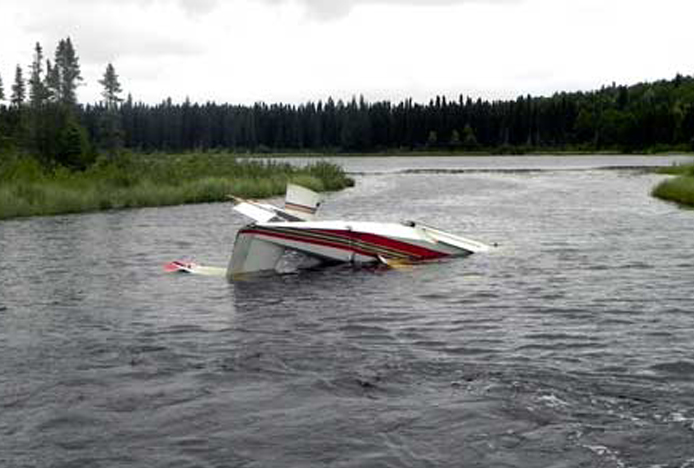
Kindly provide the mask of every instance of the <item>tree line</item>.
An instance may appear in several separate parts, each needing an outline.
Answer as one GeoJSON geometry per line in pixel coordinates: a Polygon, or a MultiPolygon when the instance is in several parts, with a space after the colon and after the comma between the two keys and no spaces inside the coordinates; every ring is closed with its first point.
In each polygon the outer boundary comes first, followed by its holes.
{"type": "MultiPolygon", "coordinates": [[[[508,152],[550,149],[563,150],[610,150],[631,152],[662,148],[694,150],[694,77],[677,76],[673,79],[630,86],[611,86],[590,92],[560,93],[550,97],[521,96],[514,100],[490,101],[461,96],[454,101],[440,95],[424,105],[409,99],[396,103],[385,101],[369,103],[362,97],[345,101],[332,99],[298,105],[257,103],[251,106],[209,103],[174,103],[169,99],[155,105],[134,102],[129,97],[119,108],[125,147],[146,151],[180,151],[196,149],[226,149],[261,152],[282,151],[373,152],[392,150],[440,150],[508,152]]],[[[98,105],[84,107],[84,122],[97,122],[104,109],[98,105]]]]}
{"type": "MultiPolygon", "coordinates": [[[[438,96],[423,104],[412,100],[367,102],[362,96],[345,101],[329,99],[297,105],[257,103],[251,106],[214,103],[174,102],[169,98],[156,105],[121,98],[122,89],[113,65],[108,64],[101,80],[103,100],[97,103],[79,104],[76,91],[82,80],[78,57],[69,37],[58,43],[53,60],[44,60],[41,44],[36,44],[28,80],[24,78],[22,67],[17,66],[8,104],[0,104],[0,147],[19,149],[47,164],[57,164],[79,169],[88,166],[99,152],[110,156],[123,149],[148,152],[157,151],[221,150],[262,152],[283,151],[342,152],[372,152],[392,150],[433,150],[515,152],[542,150],[610,150],[630,152],[663,149],[694,150],[694,77],[678,75],[672,79],[626,86],[611,85],[590,92],[561,92],[548,97],[521,96],[513,100],[482,100],[460,95],[456,100],[438,96]]],[[[0,76],[0,101],[6,99],[0,76]]]]}

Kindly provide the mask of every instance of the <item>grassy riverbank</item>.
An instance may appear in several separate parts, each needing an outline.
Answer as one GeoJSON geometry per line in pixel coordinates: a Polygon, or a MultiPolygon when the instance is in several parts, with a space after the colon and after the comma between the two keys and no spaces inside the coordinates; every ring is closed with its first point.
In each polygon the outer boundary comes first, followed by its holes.
{"type": "Polygon", "coordinates": [[[680,165],[662,169],[657,172],[678,176],[664,181],[657,185],[652,192],[653,196],[662,199],[694,207],[694,164],[680,165]]]}
{"type": "Polygon", "coordinates": [[[74,172],[61,168],[47,171],[31,158],[5,154],[0,167],[0,219],[28,216],[61,214],[125,208],[225,201],[229,194],[249,198],[263,198],[284,194],[288,180],[317,191],[338,190],[354,184],[340,167],[323,160],[298,168],[282,162],[242,160],[223,154],[192,154],[183,155],[123,156],[114,161],[101,160],[84,172],[74,172]]]}

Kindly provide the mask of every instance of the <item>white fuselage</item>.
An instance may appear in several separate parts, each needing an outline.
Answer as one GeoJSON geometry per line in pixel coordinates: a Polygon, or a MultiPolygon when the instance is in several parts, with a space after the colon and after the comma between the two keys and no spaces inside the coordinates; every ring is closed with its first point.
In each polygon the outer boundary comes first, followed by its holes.
{"type": "Polygon", "coordinates": [[[399,261],[421,261],[453,256],[461,256],[488,250],[489,246],[418,223],[389,223],[333,221],[300,221],[296,222],[275,222],[257,223],[246,226],[238,232],[229,268],[229,274],[234,275],[274,269],[285,249],[295,250],[324,260],[361,263],[392,260],[399,261]]]}

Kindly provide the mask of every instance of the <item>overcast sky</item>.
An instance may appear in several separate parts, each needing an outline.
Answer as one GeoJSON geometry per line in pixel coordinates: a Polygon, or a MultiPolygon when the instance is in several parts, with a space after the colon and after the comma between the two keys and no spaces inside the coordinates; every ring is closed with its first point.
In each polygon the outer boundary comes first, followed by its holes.
{"type": "Polygon", "coordinates": [[[461,94],[490,99],[514,98],[520,94],[546,95],[561,90],[590,90],[609,83],[627,84],[694,73],[694,0],[70,0],[0,0],[0,75],[8,95],[17,63],[23,66],[27,75],[35,43],[39,41],[50,58],[59,39],[70,35],[80,58],[85,84],[78,90],[81,103],[99,99],[99,80],[108,62],[113,62],[123,86],[137,100],[156,103],[169,96],[176,100],[252,103],[256,101],[293,103],[363,94],[368,100],[413,98],[422,102],[439,93],[454,97],[461,94]]]}

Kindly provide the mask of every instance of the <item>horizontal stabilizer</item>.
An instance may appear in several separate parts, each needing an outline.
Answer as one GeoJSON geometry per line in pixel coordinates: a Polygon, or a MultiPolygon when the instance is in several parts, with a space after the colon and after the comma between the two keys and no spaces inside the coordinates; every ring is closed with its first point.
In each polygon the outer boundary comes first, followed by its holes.
{"type": "Polygon", "coordinates": [[[233,208],[236,211],[250,218],[259,223],[289,221],[302,221],[303,219],[291,213],[273,205],[240,198],[231,196],[235,204],[233,208]]]}
{"type": "Polygon", "coordinates": [[[236,203],[233,208],[236,211],[252,219],[257,222],[268,222],[277,217],[276,212],[270,208],[264,206],[258,203],[235,198],[236,203]]]}
{"type": "Polygon", "coordinates": [[[173,261],[164,265],[164,270],[169,273],[184,273],[207,276],[215,276],[222,277],[226,275],[227,269],[225,268],[209,266],[204,266],[193,262],[173,261]]]}

